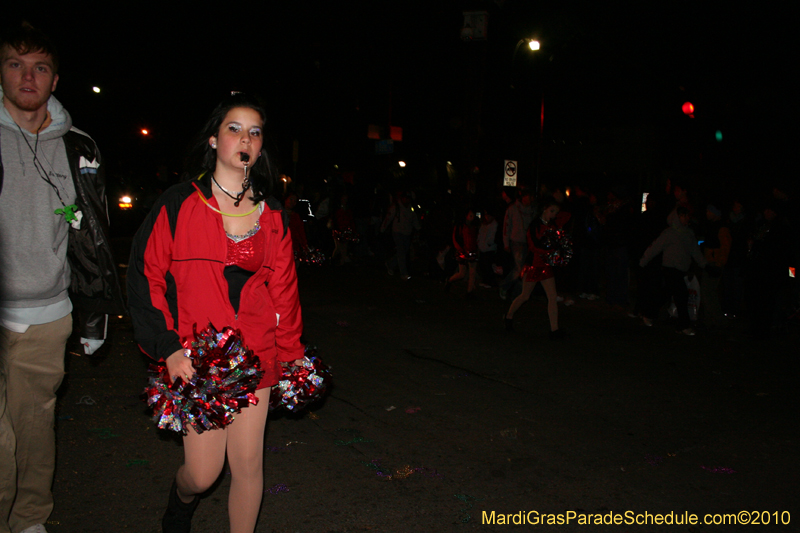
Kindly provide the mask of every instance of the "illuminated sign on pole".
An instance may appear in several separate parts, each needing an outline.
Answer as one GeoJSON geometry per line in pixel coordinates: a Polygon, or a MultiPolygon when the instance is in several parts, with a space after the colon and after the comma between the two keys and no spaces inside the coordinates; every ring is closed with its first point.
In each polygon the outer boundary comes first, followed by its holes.
{"type": "Polygon", "coordinates": [[[518,173],[517,161],[513,160],[504,160],[504,173],[503,186],[516,187],[517,185],[517,171],[518,173]]]}

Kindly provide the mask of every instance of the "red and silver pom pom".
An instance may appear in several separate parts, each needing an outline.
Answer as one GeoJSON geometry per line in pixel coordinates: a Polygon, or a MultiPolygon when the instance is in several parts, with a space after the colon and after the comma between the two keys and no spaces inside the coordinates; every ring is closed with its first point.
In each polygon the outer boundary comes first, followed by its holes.
{"type": "Polygon", "coordinates": [[[256,405],[258,401],[255,392],[263,374],[258,357],[246,347],[240,331],[227,327],[218,332],[210,323],[204,330],[198,333],[195,325],[194,340],[186,340],[184,344],[196,372],[190,381],[186,382],[182,378],[172,381],[165,364],[150,365],[149,371],[151,377],[142,397],[154,411],[153,420],[159,428],[172,430],[186,435],[190,426],[199,434],[206,430],[222,428],[234,421],[234,415],[250,404],[256,405]]]}
{"type": "Polygon", "coordinates": [[[352,228],[347,228],[341,231],[337,230],[333,230],[333,238],[337,240],[358,244],[360,241],[360,237],[352,228]]]}
{"type": "Polygon", "coordinates": [[[304,250],[301,252],[295,251],[295,258],[301,263],[316,266],[324,265],[329,259],[321,250],[309,248],[304,250]]]}
{"type": "Polygon", "coordinates": [[[549,228],[544,237],[545,248],[549,251],[544,259],[546,263],[551,266],[567,266],[573,255],[573,245],[570,237],[563,228],[549,228]]]}
{"type": "Polygon", "coordinates": [[[284,408],[295,413],[308,405],[322,398],[329,389],[331,381],[331,371],[316,355],[316,348],[307,347],[301,365],[297,366],[290,363],[284,365],[281,378],[277,385],[273,386],[270,398],[270,409],[284,408]]]}

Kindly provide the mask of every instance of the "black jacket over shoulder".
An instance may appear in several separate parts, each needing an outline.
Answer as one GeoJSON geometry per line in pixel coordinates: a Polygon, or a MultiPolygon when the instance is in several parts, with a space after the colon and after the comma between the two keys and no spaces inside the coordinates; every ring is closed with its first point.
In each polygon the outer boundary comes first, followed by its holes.
{"type": "MultiPolygon", "coordinates": [[[[76,193],[76,205],[83,215],[79,230],[70,227],[67,256],[71,270],[70,298],[77,311],[81,335],[87,339],[105,339],[105,314],[126,314],[126,309],[122,296],[117,272],[110,245],[104,167],[101,163],[101,157],[96,145],[90,137],[79,130],[73,128],[64,135],[63,139],[76,193]]],[[[0,195],[3,187],[4,168],[0,158],[0,195]]]]}

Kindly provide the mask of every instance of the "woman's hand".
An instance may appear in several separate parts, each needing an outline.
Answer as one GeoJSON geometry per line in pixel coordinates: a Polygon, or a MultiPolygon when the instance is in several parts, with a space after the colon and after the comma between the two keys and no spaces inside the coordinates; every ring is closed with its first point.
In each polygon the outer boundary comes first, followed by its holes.
{"type": "Polygon", "coordinates": [[[185,351],[184,349],[180,349],[166,358],[166,365],[170,376],[173,381],[179,378],[183,379],[186,383],[190,381],[195,372],[191,359],[184,355],[185,351]]]}

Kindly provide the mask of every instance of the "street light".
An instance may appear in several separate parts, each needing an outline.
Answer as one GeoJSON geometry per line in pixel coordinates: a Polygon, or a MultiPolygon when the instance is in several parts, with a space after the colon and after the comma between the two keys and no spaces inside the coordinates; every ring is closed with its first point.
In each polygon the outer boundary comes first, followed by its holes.
{"type": "Polygon", "coordinates": [[[531,38],[521,38],[518,42],[515,48],[514,53],[512,59],[512,66],[516,55],[519,48],[523,43],[527,43],[528,46],[531,51],[536,51],[540,50],[540,44],[538,40],[531,38]]]}
{"type": "MultiPolygon", "coordinates": [[[[544,107],[543,90],[540,94],[539,132],[535,174],[536,174],[536,192],[538,195],[540,168],[540,164],[542,148],[543,123],[544,115],[544,107]]],[[[529,49],[533,52],[539,51],[541,47],[540,43],[538,40],[531,38],[522,38],[517,42],[512,59],[512,81],[513,79],[513,66],[516,55],[520,47],[523,43],[527,43],[529,49]]],[[[513,82],[511,87],[514,88],[513,82]]]]}

